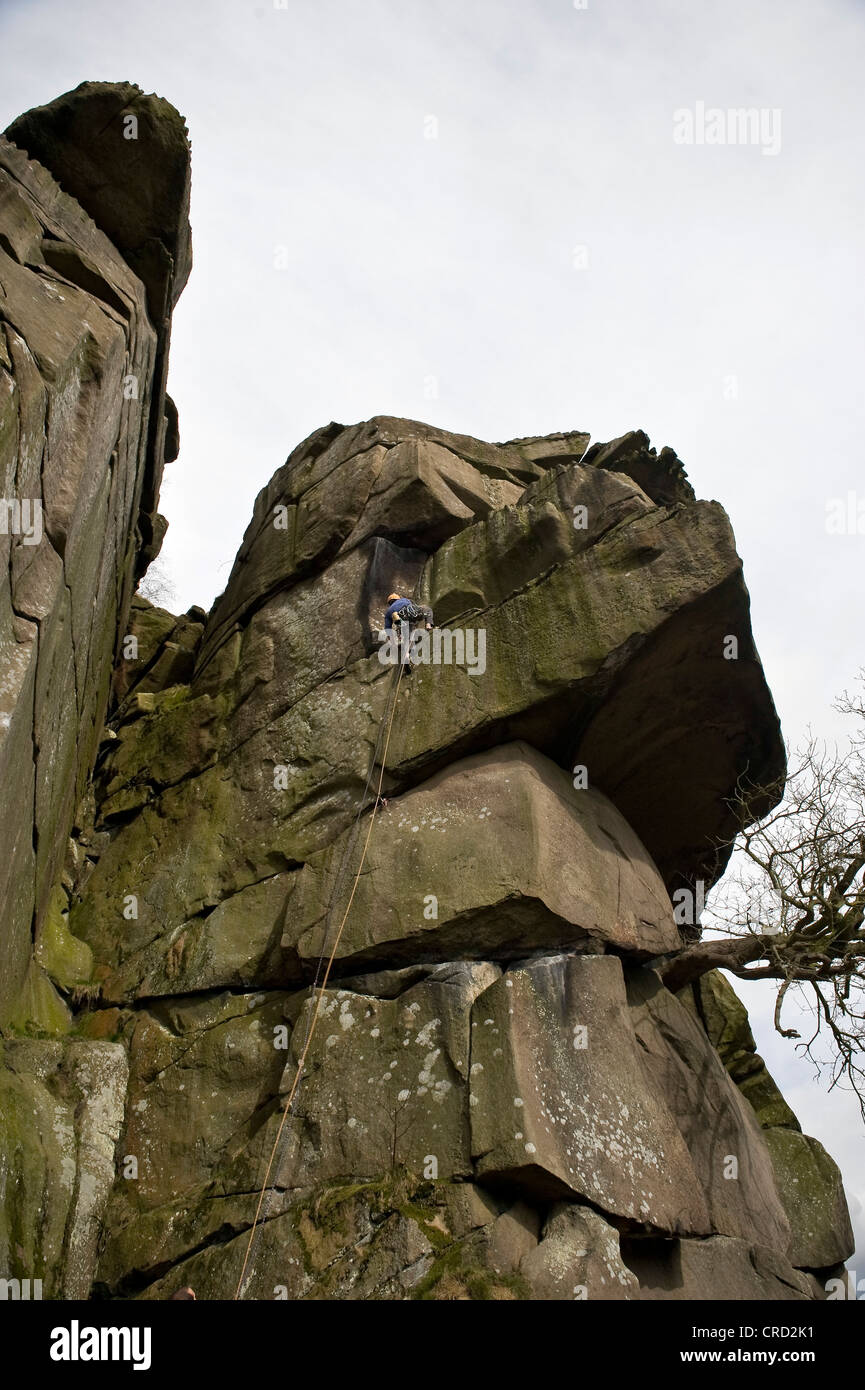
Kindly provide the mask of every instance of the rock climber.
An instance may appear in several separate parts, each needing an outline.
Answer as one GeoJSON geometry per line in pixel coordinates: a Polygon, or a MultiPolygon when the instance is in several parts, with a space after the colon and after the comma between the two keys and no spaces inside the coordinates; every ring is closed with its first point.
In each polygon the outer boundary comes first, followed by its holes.
{"type": "Polygon", "coordinates": [[[434,620],[432,609],[426,605],[413,603],[413,601],[396,593],[392,593],[388,596],[384,622],[385,631],[391,631],[394,619],[401,622],[417,623],[424,622],[427,631],[433,631],[434,620]]]}
{"type": "Polygon", "coordinates": [[[402,635],[400,640],[403,651],[403,666],[406,673],[411,672],[412,666],[407,635],[411,631],[412,625],[423,623],[428,632],[433,630],[433,612],[429,606],[415,603],[411,600],[396,593],[392,593],[388,597],[384,623],[385,632],[392,632],[394,621],[399,622],[402,635]]]}

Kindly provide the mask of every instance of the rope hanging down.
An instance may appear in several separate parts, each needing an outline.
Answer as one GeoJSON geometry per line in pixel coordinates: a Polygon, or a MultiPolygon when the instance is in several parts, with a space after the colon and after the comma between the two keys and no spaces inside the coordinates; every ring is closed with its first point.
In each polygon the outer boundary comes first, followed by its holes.
{"type": "MultiPolygon", "coordinates": [[[[286,1122],[292,1107],[315,1031],[324,995],[341,938],[362,872],[380,800],[392,724],[405,665],[400,659],[394,690],[394,696],[386,722],[382,724],[354,827],[356,831],[376,761],[382,729],[386,729],[384,750],[381,758],[378,785],[360,861],[353,882],[351,892],[331,949],[323,977],[319,985],[320,957],[313,988],[317,992],[315,1005],[311,1015],[303,1047],[270,1155],[246,1249],[242,1268],[233,1300],[240,1299],[246,1271],[248,1265],[271,1172],[286,1122]]],[[[336,901],[342,869],[341,865],[334,888],[334,901],[336,901]]],[[[353,834],[345,851],[347,855],[354,841],[353,834]]],[[[329,926],[326,918],[325,943],[329,926]]]]}

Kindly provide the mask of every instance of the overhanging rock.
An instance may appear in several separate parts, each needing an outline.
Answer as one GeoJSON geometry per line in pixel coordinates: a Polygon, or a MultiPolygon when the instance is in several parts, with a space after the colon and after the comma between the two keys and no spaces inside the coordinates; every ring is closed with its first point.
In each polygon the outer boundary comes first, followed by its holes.
{"type": "MultiPolygon", "coordinates": [[[[516,743],[458,762],[382,809],[347,925],[336,948],[337,973],[460,956],[481,959],[506,959],[535,950],[567,946],[596,951],[608,946],[645,958],[676,948],[679,938],[668,896],[649,856],[611,802],[590,788],[578,790],[562,770],[526,744],[516,743]]],[[[283,948],[309,963],[331,951],[332,943],[325,931],[325,904],[340,908],[349,888],[334,896],[346,848],[344,836],[292,878],[283,948]]]]}

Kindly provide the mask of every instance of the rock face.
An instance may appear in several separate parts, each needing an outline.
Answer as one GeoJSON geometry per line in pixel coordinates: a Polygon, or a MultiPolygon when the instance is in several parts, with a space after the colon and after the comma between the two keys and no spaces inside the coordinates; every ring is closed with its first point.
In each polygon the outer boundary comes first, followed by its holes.
{"type": "Polygon", "coordinates": [[[105,1205],[116,1177],[115,1152],[124,1117],[128,1071],[126,1049],[111,1041],[41,1041],[18,1039],[3,1044],[0,1060],[0,1135],[2,1139],[2,1188],[6,1201],[0,1219],[0,1266],[14,1277],[42,1280],[43,1297],[88,1298],[91,1289],[105,1205]]]}
{"type": "Polygon", "coordinates": [[[8,1206],[0,1221],[0,1276],[42,1278],[44,1294],[86,1297],[91,1287],[104,1205],[116,1175],[114,1151],[125,1109],[127,1057],[116,1042],[69,1040],[75,1003],[92,988],[93,956],[67,931],[64,869],[76,807],[86,798],[135,583],[158,548],[165,524],[155,510],[164,460],[176,442],[165,430],[177,417],[164,392],[171,311],[189,270],[189,150],[185,127],[175,108],[128,85],[88,84],[22,118],[0,138],[0,668],[0,834],[4,850],[0,867],[0,1034],[6,1038],[0,1112],[0,1189],[8,1206]],[[124,116],[134,109],[140,120],[133,143],[124,116]]]}
{"type": "Polygon", "coordinates": [[[15,122],[0,142],[0,463],[4,480],[2,534],[0,772],[4,789],[2,817],[4,930],[0,939],[0,1021],[57,1030],[65,1011],[49,985],[50,963],[38,949],[65,856],[75,808],[83,797],[103,727],[115,659],[134,586],[157,535],[156,502],[165,453],[165,377],[170,309],[189,272],[189,151],[185,128],[175,108],[132,87],[90,83],[15,122]],[[143,265],[161,264],[162,299],[143,277],[143,265]],[[134,111],[142,121],[133,140],[124,116],[134,111]]]}
{"type": "Polygon", "coordinates": [[[6,325],[13,477],[28,477],[25,444],[66,458],[46,507],[46,551],[10,546],[10,765],[22,788],[9,829],[17,848],[4,925],[7,1101],[0,1114],[0,1254],[15,1277],[43,1277],[49,1295],[163,1298],[189,1282],[201,1297],[429,1299],[810,1299],[853,1246],[837,1168],[799,1126],[756,1054],[743,1009],[721,976],[673,996],[651,966],[699,930],[692,902],[722,873],[734,828],[728,802],[740,773],[769,789],[751,812],[766,809],[785,775],[778,723],[752,639],[741,565],[723,508],[696,499],[679,460],[637,431],[605,445],[578,431],[494,445],[392,417],[321,429],[299,446],[260,495],[224,595],[180,618],[129,595],[161,532],[155,508],[161,464],[177,452],[175,408],[164,394],[168,315],[188,271],[188,159],[182,123],[165,103],[124,86],[88,85],[16,121],[0,151],[7,172],[0,243],[23,308],[6,325]],[[378,630],[389,591],[431,604],[439,626],[416,640],[410,673],[390,661],[378,630]],[[111,143],[113,128],[138,130],[133,173],[111,143]],[[141,395],[119,406],[115,391],[139,353],[141,395]],[[21,827],[20,804],[35,806],[38,840],[21,827]],[[38,1139],[24,1124],[31,1112],[46,1117],[38,1139]],[[262,1218],[246,1251],[263,1184],[262,1218]]]}
{"type": "Polygon", "coordinates": [[[793,1232],[792,1262],[801,1267],[818,1269],[841,1263],[853,1252],[854,1240],[840,1175],[837,1166],[817,1139],[802,1134],[800,1124],[774,1083],[756,1049],[744,1007],[722,974],[713,970],[693,986],[693,999],[698,1013],[727,1070],[756,1113],[775,1172],[777,1187],[793,1232]]]}

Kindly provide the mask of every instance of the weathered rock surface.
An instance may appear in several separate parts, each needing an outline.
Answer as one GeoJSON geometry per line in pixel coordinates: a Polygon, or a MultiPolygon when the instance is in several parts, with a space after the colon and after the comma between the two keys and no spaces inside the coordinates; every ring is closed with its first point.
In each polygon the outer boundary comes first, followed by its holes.
{"type": "Polygon", "coordinates": [[[43,1297],[87,1298],[92,1287],[104,1208],[116,1176],[115,1149],[123,1121],[128,1070],[127,1051],[116,1043],[101,1041],[35,1041],[20,1039],[2,1044],[0,1064],[0,1195],[0,1267],[14,1277],[41,1278],[43,1297]]]}
{"type": "Polygon", "coordinates": [[[190,180],[189,141],[184,123],[170,103],[129,83],[86,82],[48,104],[24,113],[6,129],[6,138],[40,162],[101,228],[147,288],[151,322],[159,329],[189,279],[192,257],[189,222],[190,180]]]}
{"type": "Polygon", "coordinates": [[[798,1130],[799,1123],[768,1072],[762,1058],[756,1052],[756,1045],[749,1025],[747,1011],[722,973],[714,969],[705,975],[690,989],[681,991],[682,1001],[692,1006],[730,1075],[749,1102],[763,1127],[781,1126],[798,1130]]]}
{"type": "Polygon", "coordinates": [[[765,1248],[725,1236],[715,1236],[703,1241],[629,1242],[625,1260],[640,1282],[640,1298],[650,1301],[681,1300],[737,1301],[765,1300],[776,1301],[807,1300],[815,1297],[815,1286],[808,1277],[765,1248]]]}
{"type": "Polygon", "coordinates": [[[790,1259],[798,1266],[810,1269],[822,1269],[842,1263],[854,1251],[854,1239],[839,1169],[818,1140],[791,1129],[772,1127],[765,1130],[764,1137],[775,1172],[777,1187],[794,1235],[790,1259]]]}
{"type": "MultiPolygon", "coordinates": [[[[649,856],[610,801],[591,788],[575,790],[568,774],[526,744],[514,743],[458,762],[389,804],[383,812],[355,895],[352,915],[336,947],[336,973],[452,957],[508,959],[540,949],[578,945],[597,951],[605,942],[645,958],[676,948],[679,940],[668,896],[649,856]]],[[[333,946],[325,931],[326,907],[334,899],[349,836],[348,831],[292,878],[284,948],[311,962],[333,946]]]]}
{"type": "Polygon", "coordinates": [[[668,992],[651,972],[629,972],[629,995],[644,1066],[666,1098],[687,1145],[700,1184],[706,1193],[711,1229],[719,1234],[745,1238],[787,1254],[791,1237],[784,1209],[774,1189],[772,1164],[765,1150],[760,1129],[751,1109],[742,1099],[703,1033],[674,996],[668,992]]]}
{"type": "Polygon", "coordinates": [[[0,467],[4,482],[0,601],[0,776],[4,789],[0,831],[4,845],[0,890],[5,907],[0,947],[0,1024],[18,1017],[25,988],[47,1032],[62,1031],[64,1019],[43,969],[40,939],[63,865],[73,815],[84,794],[101,735],[119,636],[123,633],[131,594],[154,538],[156,498],[164,460],[166,372],[169,311],[187,276],[189,151],[184,124],[174,108],[129,86],[87,84],[49,106],[26,114],[0,140],[0,467]],[[155,306],[144,268],[165,245],[161,271],[162,302],[155,306]],[[131,102],[141,119],[137,145],[124,139],[122,115],[131,102]]]}
{"type": "MultiPolygon", "coordinates": [[[[774,1170],[777,1189],[792,1230],[792,1262],[805,1269],[825,1269],[843,1262],[854,1250],[854,1239],[839,1169],[819,1141],[801,1133],[801,1128],[757,1052],[745,1009],[721,972],[711,971],[693,985],[693,998],[698,1016],[732,1079],[757,1116],[774,1170]]],[[[682,991],[683,999],[691,991],[682,991]]]]}
{"type": "MultiPolygon", "coordinates": [[[[468,1084],[472,1060],[471,1003],[500,972],[491,964],[460,962],[436,966],[426,978],[391,1000],[346,990],[328,990],[324,996],[315,1046],[307,1061],[307,1079],[290,1125],[282,1176],[294,1186],[300,1173],[309,1182],[332,1181],[349,1177],[371,1178],[402,1166],[413,1172],[423,1172],[427,1155],[434,1155],[439,1178],[472,1177],[468,1084]]],[[[296,1019],[282,1090],[290,1089],[314,1004],[310,996],[296,1019]]]]}
{"type": "Polygon", "coordinates": [[[321,1299],[811,1299],[852,1245],[843,1193],[833,1161],[805,1135],[757,1056],[743,1008],[720,975],[673,996],[650,965],[700,928],[675,916],[671,895],[722,873],[735,824],[728,803],[741,773],[768,788],[751,813],[769,806],[785,772],[778,723],[750,631],[748,597],[728,520],[718,503],[698,501],[673,450],[654,451],[641,431],[598,445],[580,430],[492,444],[392,417],[315,431],[261,491],[224,595],[179,617],[130,595],[165,529],[156,507],[163,462],[178,455],[177,410],[164,390],[171,309],[189,271],[187,136],[173,107],[126,84],[88,84],[15,122],[0,146],[0,452],[8,494],[45,503],[40,543],[2,534],[9,578],[0,599],[6,843],[0,999],[5,1071],[0,1074],[0,1274],[43,1279],[47,1295],[164,1298],[185,1282],[207,1299],[243,1297],[321,1299]],[[407,676],[388,663],[377,629],[392,589],[433,605],[439,626],[407,676]],[[261,1220],[246,1258],[262,1186],[261,1220]]]}
{"type": "Polygon", "coordinates": [[[647,1084],[630,1018],[619,959],[601,956],[552,956],[510,971],[482,995],[473,1012],[472,1089],[472,1141],[479,1176],[545,1197],[578,1197],[618,1218],[670,1232],[707,1233],[710,1228],[707,1207],[679,1129],[658,1088],[647,1084]]]}

